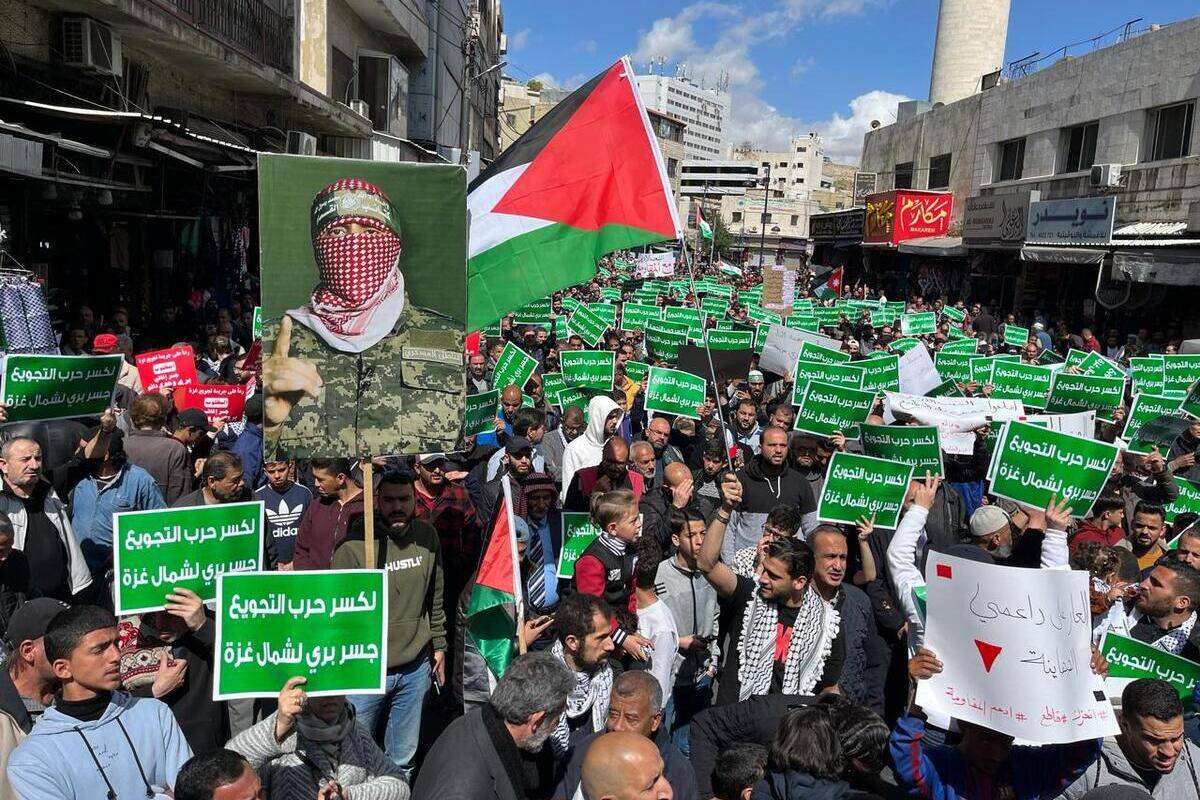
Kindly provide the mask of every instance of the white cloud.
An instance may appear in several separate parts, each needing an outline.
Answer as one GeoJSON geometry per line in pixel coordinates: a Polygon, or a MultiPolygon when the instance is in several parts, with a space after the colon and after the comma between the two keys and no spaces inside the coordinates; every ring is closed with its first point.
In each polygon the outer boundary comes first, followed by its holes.
{"type": "MultiPolygon", "coordinates": [[[[764,44],[783,39],[809,21],[858,14],[870,7],[889,4],[893,0],[776,0],[764,11],[749,13],[737,5],[701,0],[686,6],[673,16],[655,20],[649,29],[641,32],[632,58],[641,65],[655,58],[664,58],[668,64],[687,64],[687,74],[710,85],[727,77],[731,95],[731,115],[726,135],[731,143],[749,141],[760,147],[785,146],[790,135],[814,130],[826,137],[827,154],[836,160],[858,160],[863,132],[873,118],[890,119],[901,96],[876,89],[850,100],[850,116],[835,113],[829,120],[807,122],[781,113],[761,98],[762,78],[753,56],[764,44]],[[716,30],[715,38],[699,41],[696,34],[716,30]]],[[[811,59],[798,58],[790,70],[797,76],[816,63],[811,59]]]]}
{"type": "Polygon", "coordinates": [[[578,50],[585,53],[595,53],[598,48],[598,44],[595,40],[590,39],[579,42],[577,45],[578,50]]]}
{"type": "Polygon", "coordinates": [[[793,77],[797,77],[809,71],[816,63],[815,58],[809,57],[807,58],[798,58],[792,65],[790,72],[793,77]]]}
{"type": "Polygon", "coordinates": [[[514,32],[508,36],[508,51],[513,52],[518,51],[524,48],[528,42],[531,32],[530,28],[525,28],[514,32]]]}

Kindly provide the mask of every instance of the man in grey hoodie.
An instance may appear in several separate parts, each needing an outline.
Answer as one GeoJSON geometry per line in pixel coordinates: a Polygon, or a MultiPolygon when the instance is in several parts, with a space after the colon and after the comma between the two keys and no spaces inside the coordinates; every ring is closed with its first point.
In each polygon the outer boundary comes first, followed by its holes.
{"type": "Polygon", "coordinates": [[[1121,697],[1120,735],[1104,739],[1100,758],[1066,789],[1061,797],[1071,800],[1082,797],[1095,787],[1113,785],[1140,787],[1159,800],[1194,800],[1200,796],[1200,749],[1184,737],[1183,703],[1170,684],[1156,679],[1139,679],[1126,686],[1121,697]]]}
{"type": "Polygon", "coordinates": [[[180,767],[193,755],[170,709],[158,700],[131,696],[117,690],[120,680],[120,656],[116,618],[108,611],[94,606],[78,605],[61,612],[51,622],[44,637],[45,654],[62,686],[59,694],[9,760],[8,776],[19,797],[47,800],[150,798],[156,800],[168,799],[180,767]]]}

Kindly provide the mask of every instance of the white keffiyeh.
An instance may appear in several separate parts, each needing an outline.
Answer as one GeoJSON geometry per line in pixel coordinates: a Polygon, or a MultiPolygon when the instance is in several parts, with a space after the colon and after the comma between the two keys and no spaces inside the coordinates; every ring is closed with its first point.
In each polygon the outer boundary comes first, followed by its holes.
{"type": "MultiPolygon", "coordinates": [[[[840,626],[840,615],[811,588],[806,593],[797,615],[786,655],[782,693],[790,695],[811,694],[821,676],[840,626]]],[[[769,693],[773,675],[778,619],[778,603],[761,599],[756,592],[746,608],[741,635],[738,644],[740,661],[738,673],[739,701],[769,693]]]]}
{"type": "MultiPolygon", "coordinates": [[[[553,751],[558,758],[566,754],[568,748],[570,731],[568,720],[577,718],[591,709],[591,732],[599,732],[605,729],[613,678],[611,667],[606,661],[597,672],[591,675],[573,670],[576,682],[567,699],[566,709],[550,738],[553,751]]],[[[563,644],[556,640],[552,647],[552,654],[565,663],[563,644]]]]}

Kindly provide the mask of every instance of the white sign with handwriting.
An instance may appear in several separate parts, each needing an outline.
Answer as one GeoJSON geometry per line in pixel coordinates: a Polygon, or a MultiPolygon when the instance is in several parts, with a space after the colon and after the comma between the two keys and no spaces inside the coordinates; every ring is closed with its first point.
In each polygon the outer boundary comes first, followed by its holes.
{"type": "Polygon", "coordinates": [[[927,606],[925,645],[943,662],[943,672],[919,683],[916,701],[927,711],[944,714],[1038,744],[1067,743],[1117,734],[1117,720],[1100,677],[1091,672],[1091,619],[1086,571],[1013,568],[985,564],[930,551],[926,566],[927,606]]]}

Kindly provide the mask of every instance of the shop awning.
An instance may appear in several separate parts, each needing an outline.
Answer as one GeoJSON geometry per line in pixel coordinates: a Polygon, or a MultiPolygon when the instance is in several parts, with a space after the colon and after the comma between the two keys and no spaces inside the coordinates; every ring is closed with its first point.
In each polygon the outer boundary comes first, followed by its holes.
{"type": "Polygon", "coordinates": [[[1151,250],[1116,250],[1113,255],[1113,277],[1135,282],[1183,286],[1200,286],[1200,248],[1183,248],[1177,249],[1158,247],[1151,250]]]}
{"type": "Polygon", "coordinates": [[[1027,261],[1066,264],[1099,264],[1103,262],[1108,250],[1079,247],[1065,247],[1030,245],[1024,245],[1020,251],[1020,260],[1027,261]]]}
{"type": "Polygon", "coordinates": [[[911,239],[901,242],[898,247],[899,252],[917,255],[930,256],[953,257],[966,256],[968,251],[961,237],[949,236],[931,236],[911,239]]]}

